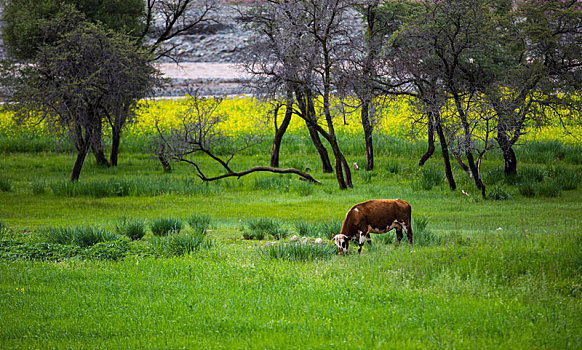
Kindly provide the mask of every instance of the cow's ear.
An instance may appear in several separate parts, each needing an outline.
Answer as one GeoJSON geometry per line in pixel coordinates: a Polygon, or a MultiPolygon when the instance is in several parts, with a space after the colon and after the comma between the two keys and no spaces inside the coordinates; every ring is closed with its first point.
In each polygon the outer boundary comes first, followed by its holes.
{"type": "Polygon", "coordinates": [[[336,235],[337,234],[332,234],[332,240],[336,235]]]}

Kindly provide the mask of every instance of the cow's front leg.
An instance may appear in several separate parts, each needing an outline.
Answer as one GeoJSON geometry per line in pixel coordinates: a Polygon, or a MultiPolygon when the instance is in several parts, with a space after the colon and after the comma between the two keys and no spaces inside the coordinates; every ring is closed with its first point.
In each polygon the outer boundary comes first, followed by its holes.
{"type": "Polygon", "coordinates": [[[358,254],[360,254],[363,246],[366,241],[366,234],[361,231],[360,230],[359,235],[358,244],[359,242],[358,254]]]}

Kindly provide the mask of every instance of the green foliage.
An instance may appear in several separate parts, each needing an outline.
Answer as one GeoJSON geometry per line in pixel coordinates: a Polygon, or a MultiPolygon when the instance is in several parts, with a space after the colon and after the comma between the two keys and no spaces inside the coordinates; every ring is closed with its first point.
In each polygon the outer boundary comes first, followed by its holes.
{"type": "Polygon", "coordinates": [[[495,185],[489,190],[487,195],[489,199],[498,200],[507,200],[511,199],[511,195],[510,194],[503,186],[495,185]]]}
{"type": "Polygon", "coordinates": [[[540,182],[542,183],[535,184],[535,189],[536,193],[543,197],[559,197],[561,194],[561,187],[559,183],[555,181],[551,180],[553,181],[540,182]]]}
{"type": "MultiPolygon", "coordinates": [[[[420,216],[413,218],[413,243],[415,246],[424,247],[437,245],[441,244],[442,240],[440,236],[434,233],[428,229],[429,218],[420,216]]],[[[407,241],[405,236],[402,241],[407,241]]]]}
{"type": "Polygon", "coordinates": [[[91,226],[78,226],[76,227],[53,227],[44,229],[44,233],[46,240],[50,243],[66,245],[76,245],[82,248],[85,248],[101,242],[114,241],[119,239],[118,235],[112,232],[99,227],[91,226]]]}
{"type": "Polygon", "coordinates": [[[372,177],[374,176],[374,172],[370,171],[360,171],[359,173],[362,183],[368,184],[372,182],[372,177]]]}
{"type": "Polygon", "coordinates": [[[522,182],[517,185],[518,190],[521,195],[527,197],[535,197],[536,193],[535,184],[529,181],[524,181],[526,182],[522,182]]]}
{"type": "Polygon", "coordinates": [[[101,260],[118,261],[123,259],[126,255],[129,250],[129,243],[124,240],[117,240],[115,241],[106,241],[97,243],[91,246],[86,250],[84,254],[86,258],[96,260],[101,260]]]}
{"type": "Polygon", "coordinates": [[[337,249],[335,246],[328,244],[311,244],[289,243],[282,243],[280,244],[271,244],[261,249],[262,254],[274,260],[300,261],[328,260],[337,255],[337,249]]]}
{"type": "Polygon", "coordinates": [[[254,188],[258,190],[270,191],[274,191],[282,193],[288,193],[291,185],[290,177],[286,176],[269,176],[267,177],[259,177],[255,178],[254,188]]]}
{"type": "Polygon", "coordinates": [[[212,242],[206,235],[200,234],[191,234],[181,233],[183,234],[172,235],[167,238],[168,243],[166,251],[167,251],[169,255],[180,256],[191,253],[197,251],[201,249],[208,249],[212,248],[212,242]]]}
{"type": "Polygon", "coordinates": [[[156,236],[166,236],[170,234],[174,234],[178,233],[182,230],[183,226],[183,222],[179,219],[173,218],[159,218],[151,221],[151,229],[152,233],[156,236]]]}
{"type": "Polygon", "coordinates": [[[415,179],[412,184],[413,189],[418,189],[429,190],[436,186],[440,186],[443,182],[443,176],[442,172],[434,168],[428,167],[423,167],[420,172],[420,178],[415,179]]]}
{"type": "Polygon", "coordinates": [[[308,181],[298,181],[293,183],[292,187],[293,191],[294,192],[303,197],[305,197],[311,195],[314,191],[315,184],[307,182],[308,181]]]}
{"type": "Polygon", "coordinates": [[[192,215],[187,221],[190,226],[195,234],[202,237],[206,235],[207,234],[207,230],[210,224],[211,220],[212,219],[208,216],[202,215],[192,215]]]}
{"type": "Polygon", "coordinates": [[[309,222],[305,220],[297,220],[294,224],[296,230],[299,236],[312,237],[320,237],[326,239],[331,239],[333,234],[340,234],[342,222],[337,220],[333,220],[320,222],[309,222]]]}
{"type": "Polygon", "coordinates": [[[118,234],[128,237],[131,240],[140,240],[146,233],[146,224],[144,220],[127,218],[123,217],[117,220],[116,226],[116,230],[118,234]]]}
{"type": "Polygon", "coordinates": [[[30,184],[32,185],[30,186],[33,194],[38,195],[46,193],[47,187],[46,182],[42,181],[36,181],[30,184]]]}
{"type": "Polygon", "coordinates": [[[247,221],[245,226],[243,229],[243,239],[254,239],[261,240],[266,237],[270,237],[274,239],[278,240],[286,238],[289,234],[288,229],[284,227],[281,221],[269,218],[263,217],[261,218],[251,219],[247,221]]]}
{"type": "Polygon", "coordinates": [[[12,183],[10,179],[5,178],[1,178],[0,181],[0,192],[8,192],[12,191],[12,183]]]}
{"type": "Polygon", "coordinates": [[[93,1],[71,0],[7,0],[4,6],[3,17],[5,24],[3,31],[3,38],[9,54],[21,59],[30,59],[34,57],[42,45],[53,45],[66,33],[75,29],[82,21],[86,20],[103,25],[106,29],[139,35],[144,26],[143,20],[144,2],[139,0],[117,0],[93,1]]]}

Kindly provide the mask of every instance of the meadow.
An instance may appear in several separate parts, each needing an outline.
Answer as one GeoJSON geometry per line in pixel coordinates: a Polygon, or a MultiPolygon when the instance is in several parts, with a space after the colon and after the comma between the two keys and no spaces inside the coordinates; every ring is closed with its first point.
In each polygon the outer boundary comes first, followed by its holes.
{"type": "MultiPolygon", "coordinates": [[[[582,145],[578,128],[569,137],[559,137],[552,124],[527,135],[527,142],[517,148],[518,177],[504,179],[500,154],[491,151],[482,165],[490,199],[483,200],[466,174],[455,167],[458,190],[451,193],[442,174],[442,157],[437,152],[422,169],[416,163],[426,148],[424,137],[406,122],[412,112],[404,105],[394,105],[377,129],[375,171],[354,171],[354,190],[339,190],[332,174],[325,174],[298,120],[283,141],[281,167],[309,168],[322,185],[308,184],[292,176],[258,174],[212,183],[201,183],[186,164],[173,164],[173,172],[165,172],[150,149],[155,117],[171,126],[182,107],[179,101],[162,101],[142,106],[138,121],[125,132],[118,168],[101,168],[89,157],[77,184],[67,182],[74,157],[70,143],[51,134],[42,124],[14,125],[5,111],[0,118],[0,348],[223,348],[234,349],[433,348],[582,349],[582,202],[582,145]],[[411,204],[415,245],[394,246],[394,233],[373,236],[373,247],[365,246],[361,254],[338,256],[328,244],[329,234],[336,233],[347,210],[357,202],[375,198],[403,198],[411,204]],[[290,235],[309,236],[308,245],[288,243],[290,235]],[[325,238],[322,247],[312,244],[314,237],[325,238]]],[[[269,108],[239,97],[222,105],[229,115],[222,128],[234,139],[250,131],[265,134],[265,142],[241,153],[232,161],[236,169],[268,164],[272,121],[259,117],[269,108]]],[[[340,129],[340,143],[349,161],[364,164],[363,140],[353,114],[340,129]]],[[[213,173],[220,170],[204,159],[201,163],[213,173]]]]}

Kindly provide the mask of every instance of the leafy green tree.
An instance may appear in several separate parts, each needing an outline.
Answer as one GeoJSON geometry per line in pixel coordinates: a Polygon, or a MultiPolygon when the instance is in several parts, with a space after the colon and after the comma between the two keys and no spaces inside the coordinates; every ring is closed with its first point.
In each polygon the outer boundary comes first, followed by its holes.
{"type": "Polygon", "coordinates": [[[102,27],[84,22],[75,29],[63,35],[61,39],[52,45],[45,45],[40,48],[32,65],[20,66],[12,99],[16,103],[17,117],[26,118],[33,114],[42,115],[53,129],[69,132],[77,151],[77,156],[71,175],[71,181],[78,181],[86,155],[97,138],[101,137],[100,131],[105,116],[108,120],[113,120],[113,114],[119,118],[131,118],[132,108],[138,100],[144,96],[155,80],[157,70],[151,66],[150,55],[146,50],[138,48],[134,40],[120,33],[105,31],[102,27]]]}

